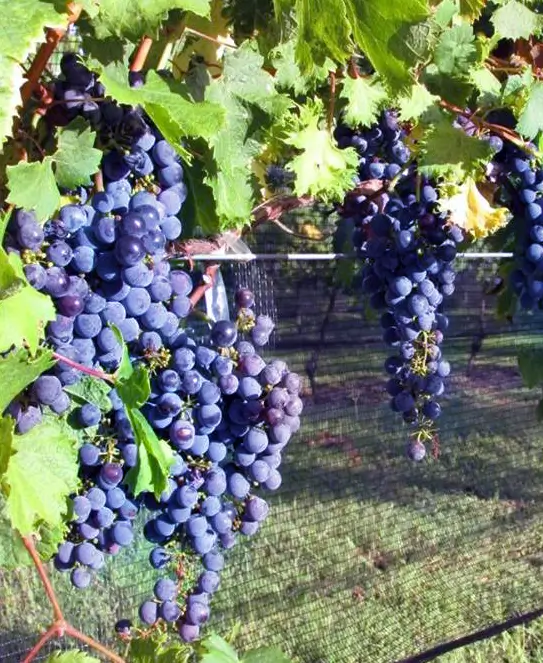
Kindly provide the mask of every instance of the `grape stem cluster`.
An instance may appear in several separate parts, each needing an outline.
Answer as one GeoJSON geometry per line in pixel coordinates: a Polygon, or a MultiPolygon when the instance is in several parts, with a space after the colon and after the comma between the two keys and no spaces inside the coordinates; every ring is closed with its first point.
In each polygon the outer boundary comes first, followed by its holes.
{"type": "Polygon", "coordinates": [[[114,663],[124,663],[124,659],[94,639],[77,629],[66,620],[59,603],[45,567],[36,548],[34,538],[30,536],[24,536],[22,541],[31,558],[43,585],[48,600],[52,608],[54,620],[40,638],[22,662],[31,663],[50,640],[68,636],[80,641],[98,652],[105,658],[114,663]]]}

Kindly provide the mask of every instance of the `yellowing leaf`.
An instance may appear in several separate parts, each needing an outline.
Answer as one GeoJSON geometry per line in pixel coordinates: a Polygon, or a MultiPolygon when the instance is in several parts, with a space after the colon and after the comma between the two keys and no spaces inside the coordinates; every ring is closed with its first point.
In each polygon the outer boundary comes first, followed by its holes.
{"type": "Polygon", "coordinates": [[[340,97],[346,100],[346,105],[344,111],[344,120],[350,126],[369,126],[376,120],[380,109],[388,96],[387,92],[381,83],[375,80],[371,81],[361,77],[355,78],[348,77],[344,79],[340,97]]]}
{"type": "Polygon", "coordinates": [[[325,129],[320,127],[320,113],[322,109],[322,104],[314,104],[301,107],[298,125],[294,130],[288,133],[285,142],[298,149],[300,153],[287,164],[286,169],[297,175],[294,185],[296,195],[300,196],[308,194],[318,196],[325,202],[342,199],[346,191],[351,188],[358,168],[358,154],[353,148],[339,149],[329,132],[325,129]]]}
{"type": "Polygon", "coordinates": [[[509,211],[505,208],[494,208],[480,192],[472,178],[467,178],[457,194],[448,199],[442,200],[441,207],[449,212],[451,222],[464,229],[476,239],[487,237],[506,224],[509,218],[509,211]]]}
{"type": "Polygon", "coordinates": [[[300,228],[300,233],[307,237],[309,239],[315,240],[319,240],[323,238],[323,234],[320,229],[319,229],[313,224],[309,222],[304,222],[300,228]]]}

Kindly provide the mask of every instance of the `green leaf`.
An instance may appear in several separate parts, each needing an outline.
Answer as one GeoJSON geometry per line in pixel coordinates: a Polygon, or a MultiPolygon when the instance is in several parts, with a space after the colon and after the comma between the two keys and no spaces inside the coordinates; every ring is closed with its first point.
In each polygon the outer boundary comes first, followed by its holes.
{"type": "Polygon", "coordinates": [[[157,37],[161,23],[167,16],[168,12],[174,9],[180,9],[192,12],[201,16],[209,15],[210,0],[100,0],[98,15],[93,19],[92,24],[99,40],[111,36],[115,36],[135,42],[141,37],[145,35],[152,37],[157,37]]]}
{"type": "Polygon", "coordinates": [[[126,477],[127,483],[136,496],[144,491],[152,490],[157,497],[168,487],[169,470],[173,461],[173,452],[166,441],[158,438],[153,429],[139,410],[127,407],[126,412],[134,433],[135,442],[138,446],[138,458],[137,465],[130,469],[126,477]]]}
{"type": "Polygon", "coordinates": [[[411,87],[410,93],[398,98],[397,102],[399,109],[399,120],[404,121],[417,120],[432,107],[439,98],[435,95],[431,94],[427,88],[423,85],[417,83],[411,87]]]}
{"type": "Polygon", "coordinates": [[[151,389],[148,369],[141,364],[136,366],[129,378],[125,380],[121,380],[116,384],[117,393],[127,408],[140,409],[147,401],[151,393],[151,389]]]}
{"type": "Polygon", "coordinates": [[[527,101],[519,117],[517,125],[517,129],[521,134],[530,139],[534,139],[538,132],[543,129],[543,114],[540,112],[543,104],[543,82],[537,81],[531,87],[527,101]]]}
{"type": "Polygon", "coordinates": [[[7,298],[21,290],[25,283],[24,279],[20,277],[11,263],[8,254],[4,249],[0,247],[0,300],[7,298]]]}
{"type": "Polygon", "coordinates": [[[41,374],[53,366],[55,362],[52,358],[52,352],[49,350],[42,350],[36,357],[32,357],[26,349],[20,348],[1,357],[0,358],[0,382],[2,389],[0,396],[0,416],[12,400],[41,374]]]}
{"type": "Polygon", "coordinates": [[[482,68],[474,69],[470,74],[470,78],[480,94],[479,101],[485,105],[491,105],[499,100],[501,96],[501,83],[497,77],[486,67],[480,67],[482,68]]]}
{"type": "Polygon", "coordinates": [[[251,650],[244,655],[241,663],[292,663],[292,660],[288,657],[277,647],[263,647],[251,650]]]}
{"type": "Polygon", "coordinates": [[[12,453],[13,437],[15,422],[10,416],[0,418],[0,480],[7,470],[10,458],[12,453]]]}
{"type": "Polygon", "coordinates": [[[496,31],[501,37],[514,40],[523,38],[527,39],[540,33],[543,27],[543,17],[531,10],[522,3],[516,0],[509,0],[507,3],[497,9],[492,15],[491,20],[496,31]]]}
{"type": "Polygon", "coordinates": [[[8,225],[11,218],[12,212],[12,208],[8,208],[7,210],[0,211],[0,244],[3,244],[5,234],[8,225]]]}
{"type": "MultiPolygon", "coordinates": [[[[430,26],[426,22],[429,12],[427,0],[412,0],[408,3],[403,0],[345,0],[355,40],[392,92],[403,92],[413,81],[411,70],[422,58],[421,47],[430,42],[430,26]]],[[[313,0],[305,0],[310,4],[313,0]]]]}
{"type": "Polygon", "coordinates": [[[318,83],[323,82],[327,79],[329,72],[335,70],[335,63],[331,60],[327,58],[321,66],[314,65],[312,69],[307,75],[302,72],[298,64],[296,57],[296,36],[280,44],[270,52],[270,57],[271,63],[275,70],[275,82],[278,89],[287,89],[292,90],[297,95],[302,95],[315,88],[318,83]]]}
{"type": "Polygon", "coordinates": [[[128,83],[126,68],[122,64],[112,63],[105,67],[100,66],[99,63],[94,63],[94,68],[100,72],[100,80],[106,88],[107,93],[121,103],[133,105],[141,105],[153,120],[164,135],[185,158],[191,157],[179,142],[185,136],[211,139],[224,125],[224,110],[218,105],[207,102],[195,102],[190,98],[189,89],[186,84],[164,79],[153,71],[148,72],[146,84],[140,88],[131,88],[128,83]]]}
{"type": "Polygon", "coordinates": [[[319,125],[322,103],[302,106],[300,112],[299,126],[287,136],[285,142],[300,151],[299,155],[295,157],[287,164],[286,169],[296,174],[295,187],[295,193],[299,196],[307,194],[317,196],[326,202],[342,199],[346,191],[351,188],[358,168],[358,157],[355,148],[339,149],[329,132],[325,129],[321,129],[319,125]]]}
{"type": "Polygon", "coordinates": [[[524,383],[526,387],[531,388],[535,387],[543,383],[543,349],[525,349],[519,351],[518,358],[518,365],[524,383]]]}
{"type": "Polygon", "coordinates": [[[487,0],[460,0],[460,15],[472,21],[478,18],[481,14],[486,4],[487,0]]]}
{"type": "Polygon", "coordinates": [[[46,659],[45,663],[99,663],[100,660],[82,651],[73,649],[73,650],[55,652],[46,659]]]}
{"type": "Polygon", "coordinates": [[[94,148],[96,133],[91,130],[90,126],[82,117],[78,117],[65,127],[61,128],[58,133],[57,144],[57,149],[52,158],[55,164],[55,177],[58,185],[67,189],[74,189],[79,186],[92,184],[90,176],[98,171],[103,151],[94,148]]]}
{"type": "Polygon", "coordinates": [[[229,643],[217,634],[212,633],[203,640],[201,645],[205,652],[201,658],[201,663],[239,663],[239,659],[235,651],[229,643]]]}
{"type": "Polygon", "coordinates": [[[380,110],[387,99],[388,95],[385,89],[379,81],[362,78],[363,77],[353,78],[348,77],[344,79],[340,97],[346,100],[346,105],[344,109],[344,121],[350,126],[368,126],[375,122],[378,116],[380,110]]]}
{"type": "Polygon", "coordinates": [[[5,569],[10,570],[29,565],[31,563],[31,559],[23,543],[20,535],[13,529],[9,518],[7,512],[5,500],[0,492],[0,569],[5,569]]]}
{"type": "Polygon", "coordinates": [[[462,181],[469,175],[475,173],[481,165],[488,160],[492,153],[491,148],[488,143],[477,138],[468,136],[460,129],[453,127],[448,118],[444,119],[428,129],[424,136],[422,143],[422,153],[420,159],[420,172],[432,176],[449,178],[453,180],[462,181]]]}
{"type": "Polygon", "coordinates": [[[34,532],[41,521],[53,526],[60,525],[68,512],[67,497],[79,486],[76,438],[70,428],[59,420],[50,419],[35,427],[24,435],[13,435],[13,452],[3,482],[7,487],[7,506],[12,525],[16,529],[24,536],[34,532]]]}
{"type": "Polygon", "coordinates": [[[433,17],[434,22],[439,28],[443,29],[449,26],[452,20],[458,13],[459,8],[455,0],[442,0],[436,7],[433,17]]]}
{"type": "Polygon", "coordinates": [[[122,348],[122,354],[121,361],[116,373],[117,380],[122,381],[129,379],[133,372],[133,369],[128,349],[121,332],[118,327],[111,323],[110,326],[122,348]]]}
{"type": "Polygon", "coordinates": [[[108,412],[112,409],[112,405],[108,395],[111,390],[111,385],[104,381],[90,376],[83,376],[77,383],[64,387],[64,390],[76,401],[80,403],[91,403],[97,406],[104,412],[108,412]]]}
{"type": "Polygon", "coordinates": [[[154,633],[151,637],[147,635],[143,637],[133,638],[130,641],[129,651],[126,657],[130,663],[188,663],[189,660],[193,660],[193,648],[181,642],[173,642],[168,638],[168,634],[154,633]]]}
{"type": "Polygon", "coordinates": [[[191,166],[184,169],[185,182],[187,185],[187,198],[183,206],[184,232],[188,237],[194,237],[198,227],[203,234],[208,236],[218,232],[220,226],[213,194],[213,190],[204,182],[205,174],[204,166],[200,160],[195,160],[191,166]]]}
{"type": "Polygon", "coordinates": [[[213,151],[214,163],[208,165],[208,175],[204,181],[213,191],[220,228],[242,227],[248,223],[255,203],[252,168],[253,159],[262,149],[260,139],[265,128],[271,124],[274,118],[283,114],[291,103],[285,96],[277,92],[273,77],[261,69],[264,61],[253,42],[247,41],[236,52],[228,52],[225,56],[222,76],[212,81],[206,90],[206,100],[222,107],[226,112],[225,126],[210,138],[209,144],[213,151]],[[257,123],[254,117],[260,112],[257,123]]]}
{"type": "Polygon", "coordinates": [[[0,0],[0,12],[2,16],[2,39],[0,47],[0,145],[4,143],[5,138],[12,133],[13,117],[21,103],[20,88],[24,82],[22,65],[35,50],[38,44],[45,40],[45,27],[58,28],[66,25],[65,4],[32,0],[18,0],[14,2],[7,0],[0,0]]]}
{"type": "Polygon", "coordinates": [[[13,166],[7,166],[7,184],[9,191],[7,202],[19,207],[29,210],[34,210],[38,220],[43,222],[51,218],[60,206],[61,200],[52,167],[52,157],[46,157],[42,162],[21,162],[13,166]]]}
{"type": "MultiPolygon", "coordinates": [[[[11,570],[27,566],[34,566],[31,558],[23,544],[21,536],[12,526],[7,511],[5,498],[0,492],[0,569],[11,570]]],[[[64,525],[51,528],[42,524],[37,529],[36,540],[36,547],[41,558],[48,561],[57,551],[60,543],[65,540],[66,533],[64,525]]]]}
{"type": "Polygon", "coordinates": [[[0,325],[0,352],[6,352],[14,346],[21,346],[24,340],[31,353],[35,354],[40,340],[44,337],[44,330],[46,323],[56,318],[56,311],[51,298],[39,292],[26,283],[20,258],[14,253],[10,253],[9,258],[10,264],[15,270],[18,277],[24,281],[25,285],[12,295],[0,301],[0,319],[10,323],[0,325]]]}
{"type": "Polygon", "coordinates": [[[462,22],[462,24],[451,27],[442,34],[436,48],[434,56],[434,61],[441,73],[446,74],[453,75],[457,77],[462,74],[468,74],[472,66],[477,60],[478,56],[473,29],[471,25],[462,22]]]}

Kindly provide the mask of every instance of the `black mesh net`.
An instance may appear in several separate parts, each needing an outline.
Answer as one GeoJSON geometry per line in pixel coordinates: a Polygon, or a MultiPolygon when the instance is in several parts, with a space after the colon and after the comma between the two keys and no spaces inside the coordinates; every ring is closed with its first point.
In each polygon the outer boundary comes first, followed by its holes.
{"type": "MultiPolygon", "coordinates": [[[[511,322],[495,318],[496,261],[459,260],[456,292],[446,305],[451,324],[443,349],[453,368],[443,400],[439,443],[423,464],[414,464],[405,457],[406,430],[388,406],[383,365],[386,355],[378,322],[360,299],[333,284],[338,263],[271,261],[226,265],[221,269],[230,293],[237,284],[254,289],[261,312],[271,313],[278,323],[272,351],[305,377],[303,426],[284,454],[283,487],[271,498],[272,512],[261,532],[253,540],[240,543],[230,553],[221,588],[214,601],[212,626],[224,633],[240,622],[240,645],[278,644],[297,661],[336,663],[395,661],[541,606],[543,521],[540,425],[535,412],[539,393],[523,388],[516,364],[517,350],[535,345],[543,325],[541,316],[523,315],[511,322]]],[[[142,542],[111,560],[92,588],[81,593],[71,589],[67,578],[56,572],[51,573],[68,617],[104,642],[112,641],[114,619],[135,614],[138,604],[149,595],[155,575],[146,562],[150,544],[142,542]]],[[[0,661],[21,661],[51,616],[37,577],[30,569],[0,575],[0,661]]],[[[277,249],[277,240],[269,236],[254,244],[259,251],[277,249]]]]}

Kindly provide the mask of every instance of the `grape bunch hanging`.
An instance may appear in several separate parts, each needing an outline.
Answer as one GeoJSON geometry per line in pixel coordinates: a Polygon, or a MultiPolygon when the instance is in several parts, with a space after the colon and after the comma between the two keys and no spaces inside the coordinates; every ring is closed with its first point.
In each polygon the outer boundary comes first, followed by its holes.
{"type": "MultiPolygon", "coordinates": [[[[282,452],[301,423],[300,379],[280,360],[265,361],[257,349],[267,344],[275,324],[268,316],[256,314],[253,292],[243,287],[235,295],[234,320],[215,320],[207,333],[199,334],[190,325],[195,284],[189,272],[171,267],[169,247],[183,232],[179,215],[187,195],[183,169],[173,148],[138,109],[107,101],[97,102],[104,92],[94,75],[69,54],[62,59],[62,78],[55,83],[54,95],[65,103],[52,107],[45,119],[54,127],[81,115],[91,122],[105,144],[115,144],[102,158],[103,190],[92,192],[82,187],[70,195],[78,200],[62,206],[57,216],[40,226],[33,213],[20,209],[13,214],[6,238],[6,250],[20,254],[29,284],[53,298],[58,316],[46,328],[47,343],[60,361],[9,406],[19,434],[26,433],[48,416],[67,416],[85,439],[79,450],[81,490],[71,498],[71,518],[66,539],[59,547],[53,563],[58,571],[68,573],[75,588],[86,589],[105,563],[106,556],[115,555],[135,541],[135,520],[144,517],[143,536],[154,545],[148,561],[161,575],[138,611],[144,627],[162,623],[174,625],[184,642],[198,639],[201,626],[209,619],[211,596],[217,591],[224,562],[223,552],[235,546],[237,535],[254,536],[270,510],[260,491],[275,491],[280,485],[282,452]],[[129,488],[128,473],[136,471],[142,447],[115,385],[107,394],[106,405],[74,400],[71,395],[81,381],[113,374],[119,367],[127,348],[131,364],[146,371],[150,379],[150,395],[140,411],[172,456],[167,486],[159,496],[148,490],[136,493],[129,488]]],[[[116,625],[123,634],[132,625],[128,619],[116,625]]]]}

